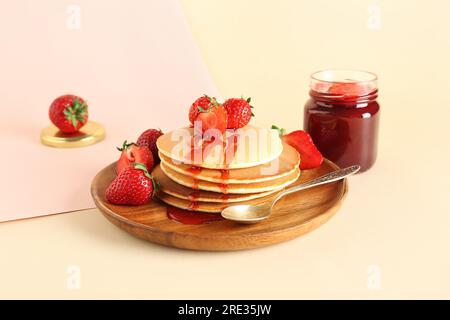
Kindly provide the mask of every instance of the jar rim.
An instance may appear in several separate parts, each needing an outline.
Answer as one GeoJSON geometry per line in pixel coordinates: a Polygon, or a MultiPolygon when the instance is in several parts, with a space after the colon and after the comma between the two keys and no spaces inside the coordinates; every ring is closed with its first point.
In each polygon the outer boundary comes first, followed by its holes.
{"type": "Polygon", "coordinates": [[[350,83],[366,83],[375,82],[378,80],[378,76],[375,73],[363,70],[351,69],[324,69],[315,72],[310,75],[311,80],[313,80],[328,83],[343,83],[341,82],[350,83]],[[342,77],[339,79],[329,79],[334,75],[339,75],[342,77]],[[353,79],[352,75],[355,76],[361,76],[361,79],[353,79]]]}

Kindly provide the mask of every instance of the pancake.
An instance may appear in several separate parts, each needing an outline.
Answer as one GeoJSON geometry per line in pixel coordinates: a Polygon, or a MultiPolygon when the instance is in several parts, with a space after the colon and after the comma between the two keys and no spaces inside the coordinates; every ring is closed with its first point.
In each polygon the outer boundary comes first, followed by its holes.
{"type": "Polygon", "coordinates": [[[300,161],[300,157],[297,151],[292,147],[285,143],[283,143],[283,150],[279,158],[273,160],[265,164],[248,168],[234,169],[230,170],[222,169],[222,170],[203,168],[185,164],[175,161],[161,153],[159,155],[162,161],[166,167],[183,175],[191,177],[200,180],[218,183],[226,183],[230,184],[237,183],[250,183],[267,181],[286,176],[292,173],[298,168],[300,161]]]}
{"type": "Polygon", "coordinates": [[[155,178],[159,185],[159,190],[169,195],[182,199],[191,201],[225,203],[231,203],[245,201],[263,197],[280,190],[280,188],[259,193],[239,194],[225,194],[208,191],[199,190],[195,190],[179,184],[175,182],[166,175],[158,165],[152,172],[152,176],[155,178]]]}
{"type": "Polygon", "coordinates": [[[241,202],[237,202],[230,204],[219,203],[213,202],[193,202],[175,197],[165,193],[161,191],[157,191],[157,196],[160,200],[166,203],[175,207],[192,211],[208,212],[213,213],[220,213],[222,210],[231,205],[237,205],[246,204],[255,205],[271,200],[275,195],[275,194],[252,200],[248,201],[241,202]]]}
{"type": "Polygon", "coordinates": [[[179,163],[183,163],[211,169],[226,169],[247,168],[267,163],[279,157],[283,150],[283,146],[277,130],[257,128],[252,126],[247,126],[237,130],[228,130],[224,136],[211,133],[214,139],[202,139],[201,135],[194,136],[194,128],[181,128],[165,134],[158,138],[157,145],[159,152],[163,155],[179,163]]]}
{"type": "Polygon", "coordinates": [[[288,175],[273,180],[253,183],[244,183],[222,184],[199,180],[193,178],[179,173],[165,166],[165,163],[160,163],[160,167],[168,177],[177,183],[192,189],[216,192],[220,193],[239,194],[258,193],[282,188],[296,181],[300,175],[300,171],[298,168],[288,175]]]}

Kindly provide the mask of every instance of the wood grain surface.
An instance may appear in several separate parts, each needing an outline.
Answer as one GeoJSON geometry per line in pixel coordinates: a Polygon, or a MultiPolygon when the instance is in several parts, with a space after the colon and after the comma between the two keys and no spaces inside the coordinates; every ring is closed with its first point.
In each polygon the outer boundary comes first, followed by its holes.
{"type": "MultiPolygon", "coordinates": [[[[224,220],[201,225],[187,225],[176,222],[167,217],[167,206],[163,203],[156,199],[144,206],[119,206],[108,203],[105,198],[105,191],[110,182],[115,178],[114,163],[99,172],[94,179],[91,186],[91,194],[98,208],[107,219],[121,229],[137,237],[151,242],[173,247],[196,250],[222,251],[247,249],[265,246],[289,240],[298,237],[315,229],[330,219],[339,208],[346,195],[348,188],[346,179],[340,181],[291,194],[280,200],[276,205],[271,216],[266,220],[256,224],[246,225],[224,220]]],[[[326,159],[320,168],[311,170],[304,170],[296,183],[300,183],[309,180],[338,169],[336,165],[326,159]]]]}

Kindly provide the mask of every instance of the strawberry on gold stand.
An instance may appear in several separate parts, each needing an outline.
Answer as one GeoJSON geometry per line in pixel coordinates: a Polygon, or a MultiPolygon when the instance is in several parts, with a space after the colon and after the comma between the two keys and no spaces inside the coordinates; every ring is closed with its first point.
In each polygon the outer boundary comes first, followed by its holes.
{"type": "Polygon", "coordinates": [[[105,133],[103,126],[96,122],[92,121],[88,121],[88,105],[84,99],[74,95],[68,94],[59,97],[54,100],[50,106],[49,111],[49,117],[53,125],[43,129],[41,133],[41,142],[46,145],[61,148],[66,148],[81,147],[91,145],[103,140],[105,133]]]}

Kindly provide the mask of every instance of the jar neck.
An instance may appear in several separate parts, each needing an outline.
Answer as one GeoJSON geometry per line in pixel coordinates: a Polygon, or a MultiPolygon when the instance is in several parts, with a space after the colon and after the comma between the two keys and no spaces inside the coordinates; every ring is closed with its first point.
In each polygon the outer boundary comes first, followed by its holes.
{"type": "Polygon", "coordinates": [[[341,107],[354,108],[363,107],[367,106],[367,104],[376,100],[378,95],[378,88],[366,94],[362,95],[346,95],[329,93],[319,92],[311,89],[309,92],[310,97],[315,100],[319,104],[324,106],[333,107],[341,107]]]}

